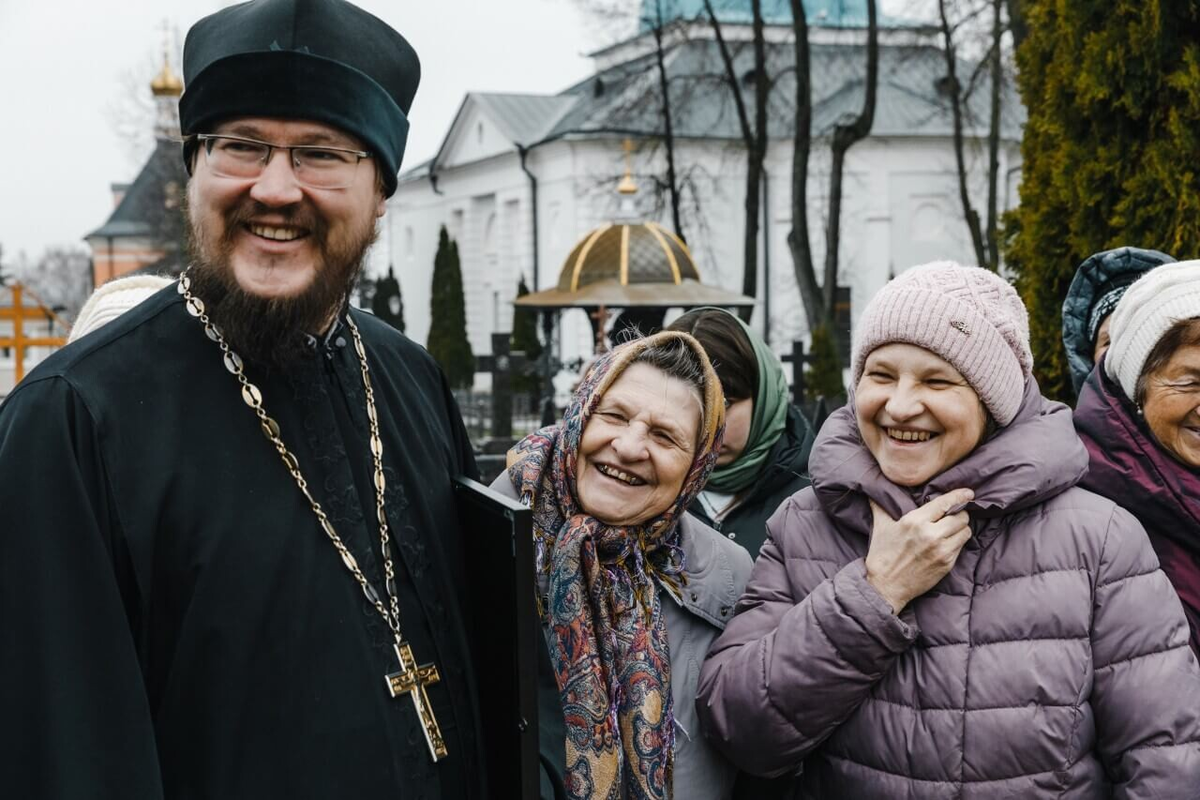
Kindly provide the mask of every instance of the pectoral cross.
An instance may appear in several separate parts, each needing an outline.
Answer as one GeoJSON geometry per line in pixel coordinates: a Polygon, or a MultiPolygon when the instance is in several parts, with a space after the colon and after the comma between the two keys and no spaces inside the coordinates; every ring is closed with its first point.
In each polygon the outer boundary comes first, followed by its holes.
{"type": "Polygon", "coordinates": [[[425,687],[441,680],[437,667],[432,663],[418,666],[409,644],[399,639],[394,647],[400,666],[400,671],[386,675],[385,679],[392,697],[397,698],[406,693],[410,695],[434,762],[449,755],[426,692],[425,687]]]}

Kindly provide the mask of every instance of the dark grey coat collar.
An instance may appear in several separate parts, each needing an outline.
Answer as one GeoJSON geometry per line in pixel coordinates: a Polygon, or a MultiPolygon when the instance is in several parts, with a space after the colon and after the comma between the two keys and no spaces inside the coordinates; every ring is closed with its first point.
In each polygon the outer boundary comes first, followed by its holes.
{"type": "Polygon", "coordinates": [[[744,549],[724,537],[690,514],[685,514],[681,521],[681,539],[687,583],[682,588],[682,598],[677,598],[667,592],[682,608],[723,630],[746,582],[752,563],[744,549]]]}

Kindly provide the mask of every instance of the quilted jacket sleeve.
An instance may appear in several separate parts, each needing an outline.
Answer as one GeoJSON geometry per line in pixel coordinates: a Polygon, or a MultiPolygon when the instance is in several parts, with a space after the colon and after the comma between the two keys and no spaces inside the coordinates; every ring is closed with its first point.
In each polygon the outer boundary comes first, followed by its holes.
{"type": "Polygon", "coordinates": [[[1195,798],[1200,784],[1200,670],[1188,643],[1188,628],[1179,600],[1159,565],[1142,526],[1125,510],[1116,506],[1109,523],[1097,573],[1091,636],[1094,662],[1094,682],[1091,703],[1095,715],[1099,752],[1115,788],[1113,798],[1195,798]]]}
{"type": "Polygon", "coordinates": [[[813,534],[800,521],[801,510],[790,499],[767,525],[770,538],[762,549],[737,612],[711,650],[701,672],[697,708],[707,736],[737,767],[757,775],[774,776],[800,770],[804,758],[827,738],[856,709],[873,686],[917,637],[916,627],[894,615],[888,603],[867,583],[862,558],[841,566],[834,562],[821,563],[833,576],[819,581],[810,561],[801,571],[813,575],[814,586],[793,585],[788,573],[787,540],[813,534]]]}

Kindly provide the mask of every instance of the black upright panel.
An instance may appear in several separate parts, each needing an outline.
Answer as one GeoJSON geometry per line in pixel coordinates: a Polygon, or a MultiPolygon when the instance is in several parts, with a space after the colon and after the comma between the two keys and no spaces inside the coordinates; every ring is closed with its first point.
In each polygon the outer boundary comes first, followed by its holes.
{"type": "Polygon", "coordinates": [[[534,561],[530,509],[469,478],[458,477],[455,488],[460,501],[458,512],[468,550],[467,568],[469,585],[464,593],[467,599],[473,659],[480,697],[482,726],[490,797],[507,800],[539,800],[539,776],[537,712],[537,669],[539,626],[535,602],[534,561]]]}

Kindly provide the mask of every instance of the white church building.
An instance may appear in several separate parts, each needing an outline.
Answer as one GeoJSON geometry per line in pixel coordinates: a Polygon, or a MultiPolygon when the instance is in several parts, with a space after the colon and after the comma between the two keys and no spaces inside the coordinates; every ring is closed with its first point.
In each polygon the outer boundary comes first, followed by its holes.
{"type": "MultiPolygon", "coordinates": [[[[462,264],[469,335],[475,354],[489,353],[491,333],[511,330],[512,304],[520,276],[535,290],[553,287],[562,264],[578,240],[617,213],[616,186],[625,169],[625,139],[634,141],[632,161],[640,213],[673,229],[667,191],[662,102],[653,34],[646,30],[592,55],[595,74],[558,94],[469,93],[435,157],[403,174],[385,219],[391,230],[382,239],[402,288],[408,334],[422,343],[428,331],[432,268],[440,226],[457,241],[462,264]]],[[[852,326],[872,294],[892,276],[912,265],[946,257],[970,264],[974,257],[959,195],[944,56],[937,30],[886,18],[881,23],[878,98],[872,135],[850,149],[845,168],[839,286],[849,288],[852,326]]],[[[734,103],[711,24],[697,19],[700,0],[674,0],[680,20],[668,28],[664,40],[683,231],[703,282],[741,292],[746,158],[734,103]]],[[[793,37],[788,2],[767,1],[768,69],[774,81],[769,104],[769,139],[759,231],[758,294],[752,323],[780,353],[809,334],[786,241],[791,225],[792,136],[794,117],[793,37]]],[[[809,227],[818,277],[824,257],[830,132],[836,123],[850,120],[862,106],[866,57],[865,4],[842,0],[805,0],[810,26],[814,138],[809,171],[809,227]]],[[[985,75],[966,107],[967,163],[975,208],[986,209],[988,95],[985,75]]],[[[1013,91],[1004,92],[999,200],[1001,211],[1016,201],[1023,111],[1013,91]]],[[[751,28],[745,22],[750,0],[726,0],[722,27],[753,119],[751,28]]],[[[560,336],[561,356],[567,360],[591,352],[592,332],[584,312],[574,309],[563,314],[560,336]]],[[[959,75],[970,75],[973,65],[963,64],[959,75]]]]}

